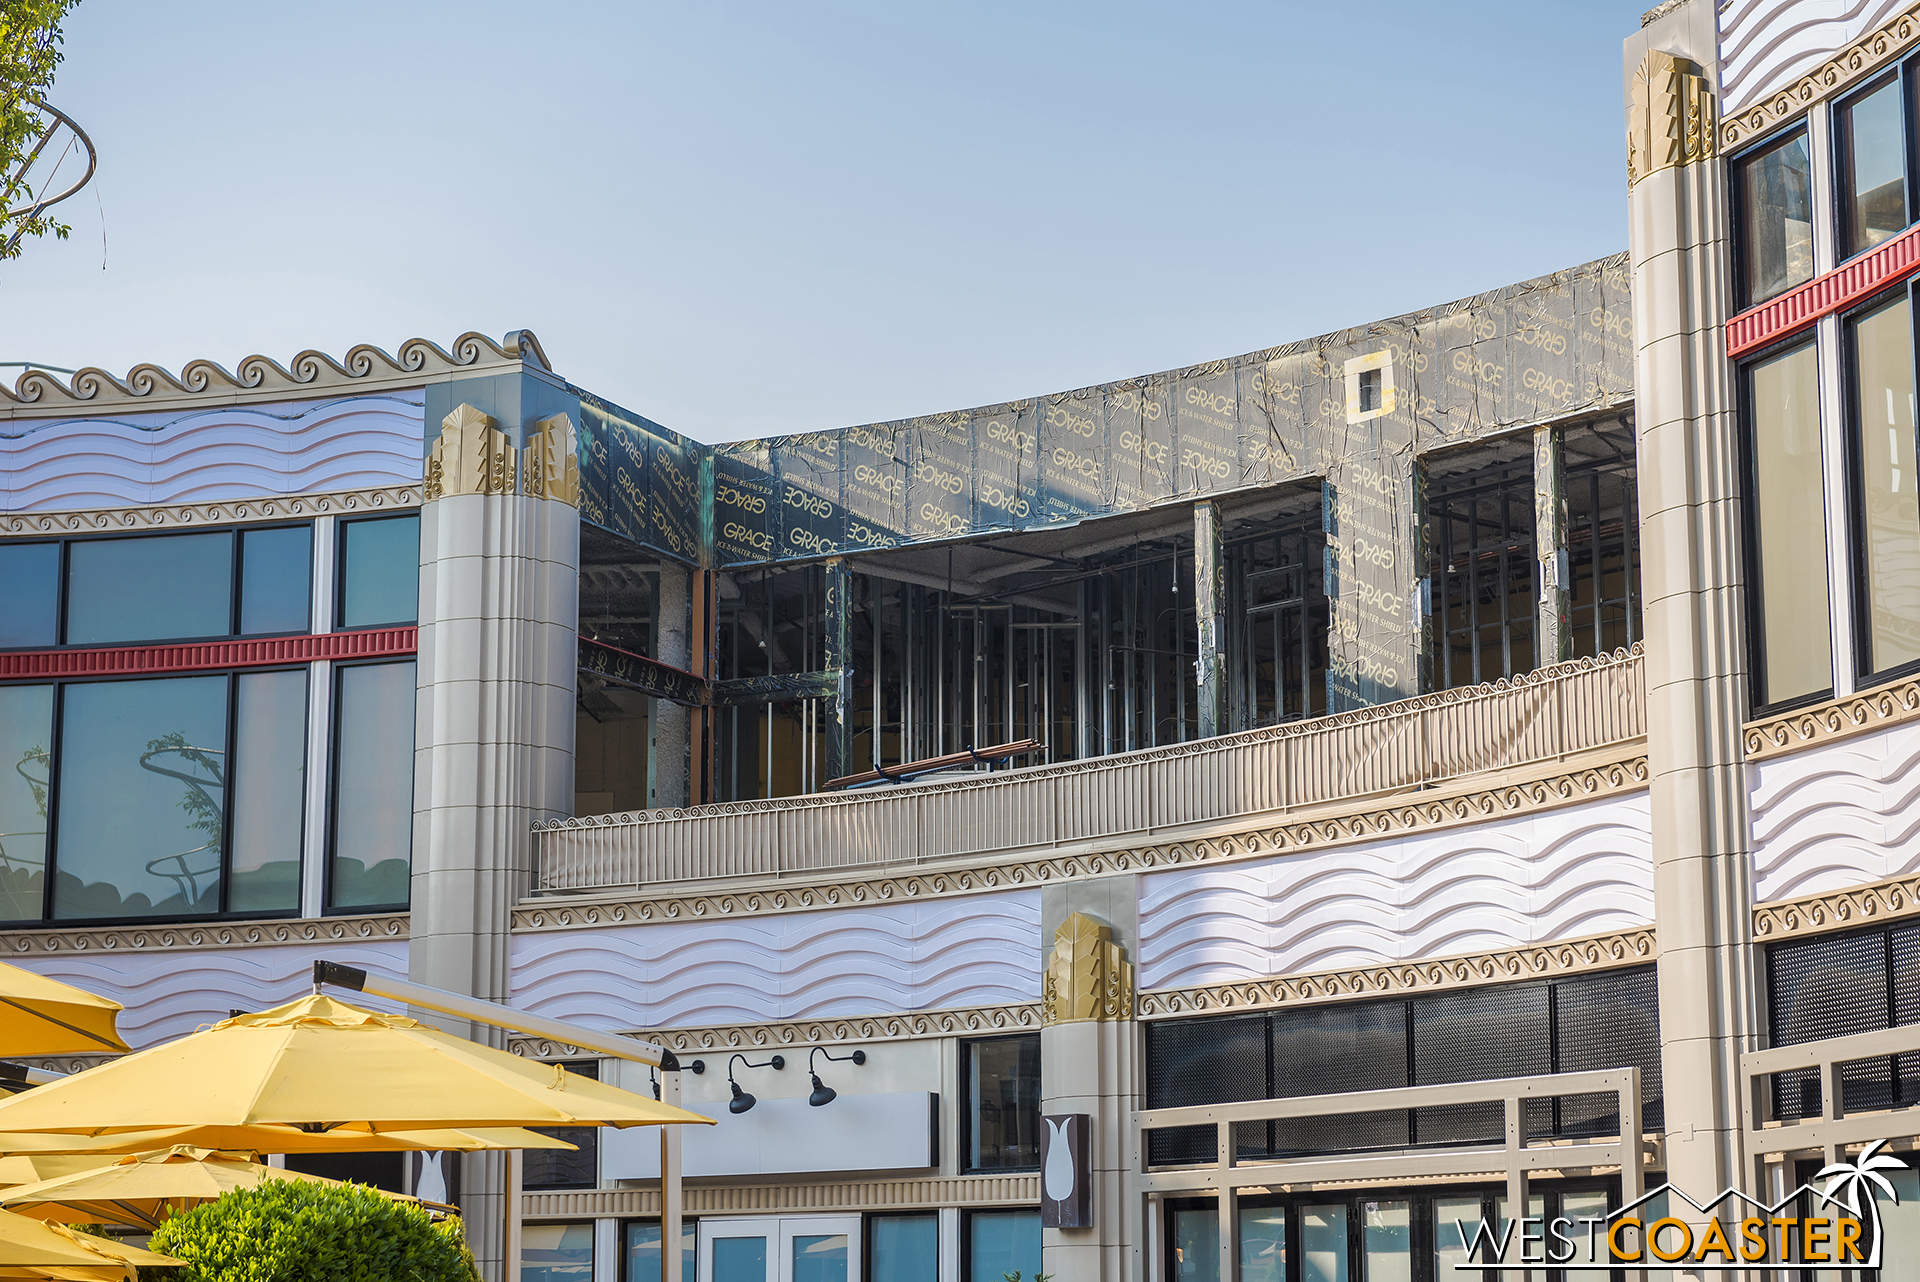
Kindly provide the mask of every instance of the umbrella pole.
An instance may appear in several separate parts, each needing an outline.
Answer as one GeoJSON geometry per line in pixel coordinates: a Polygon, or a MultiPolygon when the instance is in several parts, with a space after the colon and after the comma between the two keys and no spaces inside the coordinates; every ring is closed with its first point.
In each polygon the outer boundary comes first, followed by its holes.
{"type": "MultiPolygon", "coordinates": [[[[678,1124],[660,1126],[662,1196],[661,1207],[661,1282],[682,1282],[681,1274],[683,1266],[668,1263],[680,1259],[683,1211],[681,1128],[678,1124]]],[[[658,1074],[662,1085],[661,1102],[677,1107],[681,1106],[681,1074],[676,1068],[658,1074]]]]}
{"type": "Polygon", "coordinates": [[[522,1152],[518,1149],[505,1151],[506,1165],[505,1177],[507,1207],[504,1252],[503,1282],[521,1282],[522,1250],[522,1152]]]}

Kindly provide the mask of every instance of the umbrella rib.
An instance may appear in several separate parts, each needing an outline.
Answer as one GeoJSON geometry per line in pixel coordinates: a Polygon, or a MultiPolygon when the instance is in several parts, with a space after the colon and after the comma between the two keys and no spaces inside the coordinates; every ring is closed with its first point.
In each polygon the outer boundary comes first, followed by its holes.
{"type": "Polygon", "coordinates": [[[65,1022],[13,999],[0,996],[0,1002],[19,1010],[26,1014],[53,1024],[68,1031],[87,1038],[110,1049],[119,1050],[114,1043],[90,1031],[65,1022]]]}
{"type": "Polygon", "coordinates": [[[148,1216],[137,1208],[122,1199],[111,1199],[111,1204],[156,1230],[162,1226],[159,1219],[148,1216]]]}

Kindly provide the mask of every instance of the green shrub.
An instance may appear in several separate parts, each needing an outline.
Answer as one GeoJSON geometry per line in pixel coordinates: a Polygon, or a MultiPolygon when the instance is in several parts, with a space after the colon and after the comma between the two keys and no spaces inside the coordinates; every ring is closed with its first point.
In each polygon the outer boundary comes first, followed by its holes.
{"type": "Polygon", "coordinates": [[[478,1276],[457,1217],[435,1223],[420,1206],[395,1201],[364,1185],[334,1186],[275,1179],[255,1188],[238,1190],[170,1218],[152,1238],[152,1248],[188,1262],[189,1267],[176,1273],[183,1282],[473,1282],[478,1276]]]}

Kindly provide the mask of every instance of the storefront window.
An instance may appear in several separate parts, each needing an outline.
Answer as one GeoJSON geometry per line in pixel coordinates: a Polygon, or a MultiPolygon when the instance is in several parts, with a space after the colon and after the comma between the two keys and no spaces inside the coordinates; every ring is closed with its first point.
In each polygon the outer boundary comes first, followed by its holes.
{"type": "Polygon", "coordinates": [[[869,1217],[868,1226],[869,1282],[917,1282],[938,1277],[938,1240],[937,1217],[930,1215],[886,1215],[869,1217]]]}
{"type": "Polygon", "coordinates": [[[419,565],[419,518],[411,516],[347,522],[343,525],[342,548],[341,628],[351,629],[414,623],[418,617],[419,565]]]}
{"type": "Polygon", "coordinates": [[[1897,75],[1876,88],[1839,108],[1835,113],[1836,139],[1844,258],[1884,242],[1904,229],[1908,222],[1905,174],[1906,150],[1902,86],[1897,75]]]}
{"type": "Polygon", "coordinates": [[[208,676],[70,684],[63,689],[54,916],[65,919],[120,918],[213,913],[220,910],[223,816],[226,799],[227,677],[208,676]]]}
{"type": "Polygon", "coordinates": [[[81,646],[227,636],[231,630],[233,533],[223,532],[78,541],[69,544],[65,644],[81,646]]]}
{"type": "Polygon", "coordinates": [[[1852,370],[1854,536],[1859,564],[1855,568],[1862,672],[1880,673],[1920,660],[1920,472],[1916,472],[1915,391],[1911,303],[1904,295],[1848,323],[1852,370]]]}
{"type": "MultiPolygon", "coordinates": [[[[625,1224],[625,1249],[626,1271],[622,1282],[661,1282],[661,1224],[657,1221],[636,1221],[625,1224]]],[[[682,1230],[680,1282],[696,1282],[696,1221],[690,1218],[682,1218],[682,1230]]],[[[931,1272],[921,1276],[932,1277],[931,1272]]]]}
{"type": "Polygon", "coordinates": [[[1001,1282],[1005,1276],[1016,1271],[1029,1278],[1042,1268],[1040,1217],[1037,1211],[1010,1211],[973,1211],[968,1218],[968,1282],[1001,1282]]]}
{"type": "Polygon", "coordinates": [[[408,903],[413,799],[415,664],[410,662],[351,666],[339,669],[335,718],[333,850],[329,904],[336,909],[398,906],[408,903]]]}
{"type": "Polygon", "coordinates": [[[1039,1168],[1040,1039],[1037,1034],[966,1043],[962,1046],[968,1100],[966,1162],[968,1170],[1013,1170],[1039,1168]]]}
{"type": "Polygon", "coordinates": [[[60,544],[46,543],[0,544],[0,583],[7,587],[0,595],[0,648],[53,647],[57,642],[57,605],[60,544]]]}
{"type": "Polygon", "coordinates": [[[49,685],[0,686],[0,921],[17,922],[41,919],[43,912],[54,688],[49,685]]]}
{"type": "Polygon", "coordinates": [[[1832,685],[1825,513],[1822,482],[1817,366],[1814,344],[1809,343],[1750,367],[1747,373],[1750,429],[1748,515],[1751,543],[1747,582],[1754,620],[1750,638],[1755,654],[1755,704],[1766,706],[1824,694],[1832,685]]]}
{"type": "Polygon", "coordinates": [[[1340,1204],[1303,1206],[1300,1211],[1302,1246],[1301,1282],[1348,1282],[1349,1256],[1347,1206],[1340,1204]]]}
{"type": "Polygon", "coordinates": [[[242,585],[240,634],[247,635],[307,632],[311,600],[311,526],[296,527],[247,530],[242,537],[241,564],[242,585]]]}
{"type": "MultiPolygon", "coordinates": [[[[1602,1191],[1566,1192],[1560,1196],[1559,1215],[1578,1224],[1583,1220],[1596,1220],[1606,1216],[1611,1208],[1609,1196],[1602,1191]]],[[[1562,1276],[1564,1282],[1611,1282],[1611,1271],[1605,1269],[1567,1270],[1562,1276]]]]}
{"type": "Polygon", "coordinates": [[[1735,180],[1741,203],[1741,248],[1744,267],[1744,305],[1755,305],[1813,277],[1813,263],[1811,166],[1807,138],[1802,131],[1740,162],[1735,180]]]}
{"type": "Polygon", "coordinates": [[[566,1224],[531,1224],[523,1226],[520,1276],[523,1282],[592,1282],[594,1258],[594,1226],[590,1221],[566,1224]]]}
{"type": "Polygon", "coordinates": [[[227,909],[237,912],[281,912],[298,910],[305,793],[307,671],[300,669],[239,674],[236,680],[235,754],[231,876],[227,909]]]}
{"type": "Polygon", "coordinates": [[[1241,1211],[1239,1252],[1242,1282],[1286,1282],[1286,1213],[1282,1208],[1256,1209],[1243,1206],[1241,1211]]]}

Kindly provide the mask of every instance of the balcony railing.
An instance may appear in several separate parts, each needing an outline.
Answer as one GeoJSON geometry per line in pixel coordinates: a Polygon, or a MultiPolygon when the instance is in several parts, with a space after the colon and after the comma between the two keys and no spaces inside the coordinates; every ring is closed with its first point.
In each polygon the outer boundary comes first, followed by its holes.
{"type": "Polygon", "coordinates": [[[1746,1152],[1756,1164],[1754,1188],[1764,1188],[1764,1168],[1769,1154],[1822,1153],[1826,1162],[1836,1162],[1847,1147],[1886,1139],[1920,1136],[1920,1107],[1885,1107],[1847,1112],[1842,1069],[1849,1064],[1910,1056],[1920,1051],[1920,1025],[1908,1025],[1742,1054],[1739,1065],[1747,1086],[1741,1097],[1746,1152]],[[1815,1069],[1820,1106],[1819,1116],[1797,1121],[1776,1119],[1773,1114],[1774,1075],[1815,1069]]]}
{"type": "Polygon", "coordinates": [[[535,826],[534,893],[602,891],[670,883],[818,873],[860,867],[925,863],[1159,833],[1191,825],[1398,793],[1478,774],[1540,765],[1645,737],[1645,693],[1641,651],[1636,648],[1558,664],[1500,682],[1445,691],[1370,709],[1165,747],[1051,765],[834,794],[562,820],[535,826]]]}

